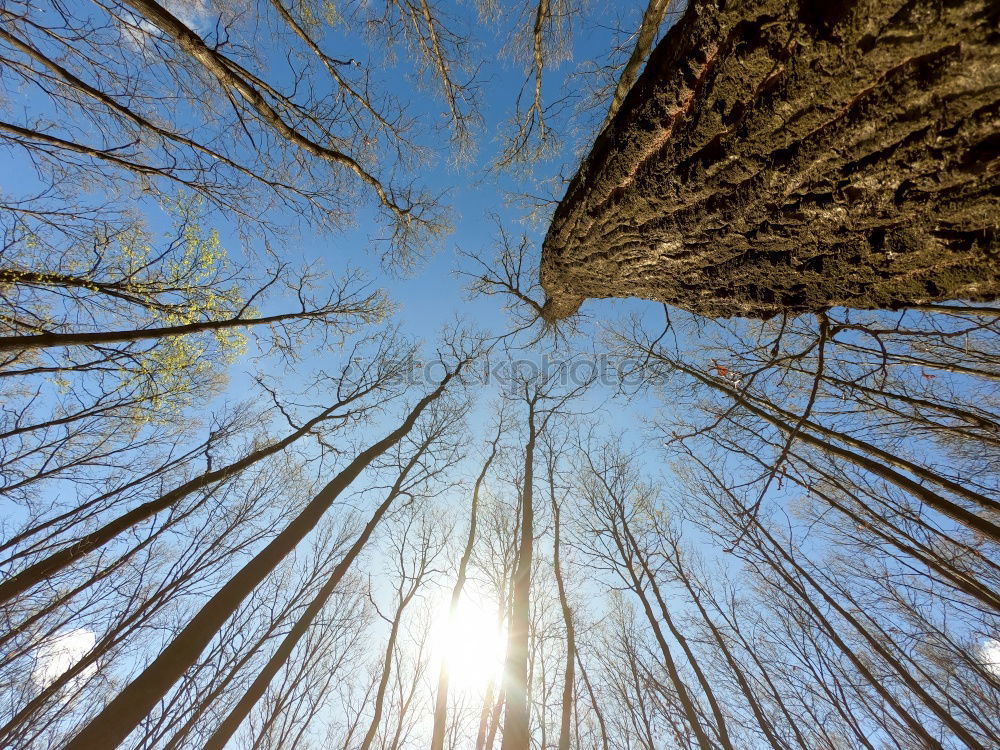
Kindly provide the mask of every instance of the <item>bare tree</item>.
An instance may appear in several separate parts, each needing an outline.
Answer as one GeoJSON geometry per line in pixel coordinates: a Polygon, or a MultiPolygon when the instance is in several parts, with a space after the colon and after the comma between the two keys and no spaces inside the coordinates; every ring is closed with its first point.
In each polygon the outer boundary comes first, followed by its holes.
{"type": "Polygon", "coordinates": [[[441,550],[440,536],[428,527],[426,518],[420,520],[419,543],[411,552],[405,544],[413,522],[418,519],[410,518],[405,519],[401,537],[394,542],[394,561],[399,565],[395,596],[396,605],[395,614],[390,618],[383,616],[390,626],[380,679],[376,692],[371,721],[360,746],[360,750],[369,750],[373,745],[382,720],[388,686],[404,611],[430,575],[434,572],[430,567],[441,550]],[[405,558],[410,554],[417,555],[411,562],[405,558]]]}
{"type": "MultiPolygon", "coordinates": [[[[504,430],[503,413],[497,417],[497,433],[490,445],[489,452],[481,470],[475,481],[472,490],[469,517],[469,533],[458,565],[456,581],[452,590],[449,608],[449,618],[454,618],[467,580],[469,564],[475,547],[479,512],[479,499],[484,480],[498,452],[500,439],[504,430]]],[[[449,682],[449,677],[446,664],[442,663],[439,671],[435,701],[431,746],[432,750],[443,750],[446,730],[449,682]]]]}
{"type": "Polygon", "coordinates": [[[152,663],[71,740],[67,747],[85,748],[106,744],[109,738],[119,743],[138,725],[142,718],[194,661],[212,636],[244,599],[312,529],[337,497],[371,464],[392,448],[412,431],[423,410],[443,394],[448,385],[471,360],[466,353],[448,371],[434,390],[419,400],[397,428],[362,451],[324,487],[284,529],[209,600],[152,663]]]}
{"type": "MultiPolygon", "coordinates": [[[[112,195],[119,190],[149,191],[167,197],[177,186],[254,225],[271,225],[275,211],[248,211],[255,200],[267,208],[291,209],[319,225],[344,223],[358,185],[375,198],[391,228],[389,255],[407,264],[422,254],[426,241],[444,228],[438,201],[392,174],[398,166],[410,167],[423,158],[412,134],[415,122],[405,106],[373,80],[379,73],[356,59],[340,59],[325,48],[322,37],[332,30],[320,6],[282,3],[182,9],[143,0],[134,3],[100,3],[87,14],[54,2],[43,6],[16,4],[3,12],[7,26],[0,40],[0,62],[11,76],[39,90],[40,106],[21,120],[0,124],[0,138],[32,159],[42,179],[58,185],[57,175],[100,182],[112,195]],[[295,53],[287,57],[295,84],[288,88],[275,78],[254,47],[262,32],[295,53]],[[74,125],[84,120],[96,123],[104,137],[95,138],[74,125]],[[178,117],[174,103],[180,99],[196,126],[178,117]],[[51,125],[50,111],[60,113],[63,127],[51,125]]],[[[435,83],[459,141],[467,141],[468,126],[477,119],[475,73],[463,32],[448,25],[452,19],[433,3],[389,4],[380,25],[362,13],[346,16],[356,34],[376,26],[385,32],[378,41],[411,57],[424,69],[423,78],[435,83]]],[[[53,216],[37,202],[12,201],[9,206],[28,215],[53,216]]]]}
{"type": "MultiPolygon", "coordinates": [[[[408,365],[409,350],[399,347],[390,334],[376,341],[375,358],[362,368],[351,355],[336,377],[325,376],[320,383],[333,392],[333,403],[298,427],[286,413],[294,430],[283,438],[257,447],[238,459],[217,469],[212,469],[212,450],[226,438],[224,431],[211,434],[205,444],[206,462],[209,470],[152,499],[143,502],[12,575],[0,587],[0,601],[5,601],[38,584],[138,524],[176,505],[189,496],[234,476],[264,459],[286,449],[305,436],[330,430],[359,419],[382,406],[382,399],[389,397],[408,365]]],[[[26,530],[7,542],[5,546],[20,543],[42,532],[48,532],[56,523],[64,529],[77,514],[87,509],[87,504],[78,504],[69,511],[26,530]]],[[[12,562],[26,554],[22,552],[7,558],[6,562],[12,562]]],[[[357,345],[350,353],[361,351],[357,345]]]]}
{"type": "Polygon", "coordinates": [[[511,615],[508,625],[508,646],[505,669],[505,708],[502,750],[520,750],[529,746],[528,662],[529,650],[531,573],[533,564],[535,531],[534,490],[534,453],[539,436],[544,434],[550,423],[566,412],[565,406],[573,399],[580,396],[591,383],[586,380],[560,392],[559,379],[566,376],[566,369],[559,367],[536,378],[524,377],[515,380],[510,398],[524,404],[527,409],[525,446],[519,514],[520,522],[517,560],[513,575],[511,615]]]}
{"type": "Polygon", "coordinates": [[[576,643],[574,615],[568,599],[561,561],[562,554],[561,545],[561,502],[558,496],[556,482],[556,469],[559,457],[565,445],[555,445],[551,439],[551,433],[546,433],[544,439],[546,446],[545,460],[548,486],[552,513],[553,535],[553,571],[557,586],[561,613],[565,631],[566,651],[562,690],[560,703],[561,713],[557,746],[558,750],[569,750],[571,737],[571,724],[575,699],[575,668],[578,657],[576,643]]]}

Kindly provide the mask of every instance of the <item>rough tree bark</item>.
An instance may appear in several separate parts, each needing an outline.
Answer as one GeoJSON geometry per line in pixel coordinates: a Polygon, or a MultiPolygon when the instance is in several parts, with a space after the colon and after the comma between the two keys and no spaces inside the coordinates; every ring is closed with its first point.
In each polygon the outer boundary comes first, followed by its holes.
{"type": "Polygon", "coordinates": [[[1000,298],[1000,7],[991,0],[840,0],[831,3],[808,0],[691,0],[688,10],[654,50],[644,72],[577,172],[555,214],[542,251],[541,281],[548,298],[542,314],[551,321],[573,314],[585,298],[634,296],[657,300],[704,315],[766,318],[778,313],[817,311],[836,306],[885,310],[949,299],[984,301],[1000,298]]]}

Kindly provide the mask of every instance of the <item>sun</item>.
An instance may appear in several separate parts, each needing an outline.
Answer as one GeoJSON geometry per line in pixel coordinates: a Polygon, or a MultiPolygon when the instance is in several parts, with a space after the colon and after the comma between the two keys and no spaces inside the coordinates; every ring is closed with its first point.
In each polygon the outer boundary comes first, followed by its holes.
{"type": "Polygon", "coordinates": [[[506,648],[506,633],[498,625],[496,603],[485,597],[463,593],[452,616],[450,612],[450,598],[445,598],[435,610],[431,634],[433,660],[438,664],[443,664],[449,676],[449,684],[458,690],[474,690],[484,688],[491,680],[499,678],[502,671],[506,648]]]}

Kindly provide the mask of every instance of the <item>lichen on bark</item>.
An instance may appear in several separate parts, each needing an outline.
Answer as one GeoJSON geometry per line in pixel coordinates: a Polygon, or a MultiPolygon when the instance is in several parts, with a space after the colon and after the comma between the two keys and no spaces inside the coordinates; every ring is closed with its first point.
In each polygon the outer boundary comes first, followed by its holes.
{"type": "Polygon", "coordinates": [[[544,315],[551,321],[572,314],[585,298],[632,296],[657,300],[708,316],[766,318],[778,313],[819,311],[837,306],[889,310],[943,300],[992,301],[1000,295],[1000,5],[994,0],[692,0],[686,12],[654,50],[643,73],[582,164],[555,213],[543,246],[540,275],[547,298],[544,315]]]}

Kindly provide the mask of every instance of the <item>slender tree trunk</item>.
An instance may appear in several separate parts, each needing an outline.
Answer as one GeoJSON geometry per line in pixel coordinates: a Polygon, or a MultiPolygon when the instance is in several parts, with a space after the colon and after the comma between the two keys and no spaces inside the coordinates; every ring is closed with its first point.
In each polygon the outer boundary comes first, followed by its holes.
{"type": "Polygon", "coordinates": [[[181,727],[175,731],[168,742],[163,745],[164,750],[175,750],[183,744],[192,730],[206,713],[215,701],[233,681],[237,679],[242,669],[261,649],[291,610],[290,604],[278,616],[271,619],[262,635],[256,639],[252,647],[246,650],[222,679],[214,682],[208,692],[199,694],[198,699],[190,715],[181,727]]]}
{"type": "Polygon", "coordinates": [[[533,399],[529,402],[528,425],[528,439],[525,447],[524,470],[524,483],[521,499],[521,518],[520,541],[515,570],[511,613],[508,636],[508,648],[504,670],[506,703],[501,750],[529,750],[530,742],[528,696],[528,668],[530,623],[530,589],[534,534],[533,485],[534,451],[537,437],[534,404],[533,399]]]}
{"type": "Polygon", "coordinates": [[[369,750],[374,742],[380,725],[385,702],[386,692],[391,674],[392,660],[395,653],[400,623],[403,611],[416,592],[415,587],[400,603],[390,628],[389,636],[383,658],[382,672],[376,692],[375,702],[371,721],[361,744],[359,750],[369,750]]]}
{"type": "MultiPolygon", "coordinates": [[[[904,554],[920,562],[936,573],[952,587],[978,600],[993,610],[1000,610],[1000,594],[969,572],[954,564],[954,559],[963,560],[972,558],[991,567],[995,571],[1000,571],[1000,567],[976,548],[950,537],[937,528],[928,524],[915,512],[905,517],[931,535],[944,538],[959,554],[949,554],[947,559],[930,544],[922,541],[878,510],[878,506],[859,497],[837,477],[814,462],[793,451],[787,453],[816,477],[826,481],[856,503],[854,507],[825,492],[795,473],[786,474],[787,479],[813,494],[844,515],[854,524],[865,528],[882,540],[904,554]]],[[[766,469],[770,466],[757,455],[748,455],[751,459],[766,469]]],[[[716,481],[721,481],[709,465],[699,460],[702,467],[711,474],[716,481]]]]}
{"type": "MultiPolygon", "coordinates": [[[[241,698],[206,743],[203,750],[222,750],[262,696],[275,676],[288,660],[299,643],[364,548],[385,514],[399,494],[406,477],[418,460],[422,450],[412,456],[402,470],[386,498],[378,507],[356,540],[286,636],[241,698]]],[[[385,673],[376,700],[376,705],[379,712],[384,695],[384,682],[389,678],[385,673]]],[[[390,655],[395,642],[398,621],[394,621],[390,638],[390,655]]]]}
{"type": "MultiPolygon", "coordinates": [[[[506,702],[506,694],[502,686],[495,702],[488,720],[488,730],[485,735],[482,747],[486,750],[492,750],[495,743],[496,734],[501,724],[501,713],[506,702]]],[[[477,738],[477,750],[479,750],[479,743],[477,738]]]]}
{"type": "Polygon", "coordinates": [[[560,507],[556,498],[555,487],[554,468],[550,459],[549,470],[549,478],[550,497],[553,513],[554,534],[553,541],[553,565],[564,626],[566,630],[566,653],[562,694],[560,730],[557,745],[557,750],[569,750],[570,746],[571,722],[574,705],[575,666],[577,655],[573,614],[567,598],[561,567],[561,540],[560,507]]]}
{"type": "Polygon", "coordinates": [[[313,498],[301,513],[214,595],[149,666],[124,689],[66,745],[65,750],[101,750],[119,745],[135,728],[178,679],[197,659],[200,653],[226,620],[249,594],[298,544],[315,526],[339,495],[374,461],[411,431],[423,410],[443,393],[448,383],[465,366],[463,362],[444,377],[436,389],[420,400],[398,428],[362,452],[313,498]]]}
{"type": "MultiPolygon", "coordinates": [[[[970,574],[955,567],[939,556],[933,549],[913,538],[906,532],[863,505],[875,518],[874,523],[859,516],[851,509],[833,497],[812,486],[810,491],[829,505],[839,511],[853,523],[867,527],[883,541],[937,573],[949,585],[971,597],[976,599],[991,610],[1000,611],[1000,592],[995,591],[970,574]],[[884,524],[888,528],[884,530],[877,527],[884,524]]],[[[791,476],[791,480],[801,485],[801,480],[791,476]]]]}
{"type": "MultiPolygon", "coordinates": [[[[618,497],[603,473],[590,462],[594,477],[600,481],[612,507],[603,520],[610,526],[607,533],[611,536],[617,551],[617,559],[610,560],[626,587],[638,598],[663,658],[663,663],[681,706],[687,725],[693,733],[700,750],[713,750],[712,743],[702,724],[698,708],[682,678],[659,621],[655,614],[643,584],[643,575],[636,571],[634,559],[636,546],[628,529],[628,520],[623,499],[618,497]]],[[[589,453],[584,455],[590,461],[589,453]]]]}
{"type": "MultiPolygon", "coordinates": [[[[505,703],[504,680],[502,676],[499,681],[491,680],[487,693],[484,697],[480,718],[480,723],[476,743],[476,750],[492,750],[496,734],[501,718],[501,712],[505,703]]],[[[510,619],[508,603],[512,597],[513,575],[507,575],[506,557],[504,557],[504,571],[500,579],[506,581],[505,591],[501,590],[498,597],[502,600],[498,602],[497,627],[501,628],[504,622],[510,619]]]]}
{"type": "MultiPolygon", "coordinates": [[[[477,529],[479,494],[484,479],[497,453],[500,435],[499,431],[492,444],[490,453],[474,484],[470,509],[469,532],[464,550],[459,563],[457,578],[450,600],[449,618],[454,619],[467,576],[467,569],[475,544],[477,529]]],[[[431,743],[431,750],[443,750],[447,719],[447,708],[449,680],[446,664],[443,659],[439,672],[435,701],[434,716],[431,743]]]]}
{"type": "Polygon", "coordinates": [[[56,347],[79,346],[94,346],[194,334],[202,332],[273,324],[291,320],[315,317],[312,313],[298,313],[279,314],[255,318],[236,318],[214,321],[204,321],[188,324],[151,328],[111,331],[97,331],[81,333],[48,333],[28,335],[0,336],[0,351],[21,351],[56,347]]]}
{"type": "Polygon", "coordinates": [[[284,449],[308,433],[337,409],[345,404],[341,402],[324,411],[284,438],[252,452],[243,458],[217,470],[205,473],[179,486],[156,499],[142,504],[116,518],[64,548],[33,564],[0,584],[0,603],[5,602],[41,582],[105,544],[119,534],[174,505],[192,493],[234,476],[261,460],[284,449]]]}

